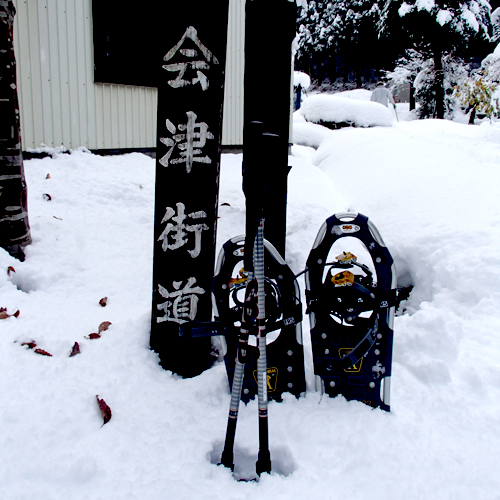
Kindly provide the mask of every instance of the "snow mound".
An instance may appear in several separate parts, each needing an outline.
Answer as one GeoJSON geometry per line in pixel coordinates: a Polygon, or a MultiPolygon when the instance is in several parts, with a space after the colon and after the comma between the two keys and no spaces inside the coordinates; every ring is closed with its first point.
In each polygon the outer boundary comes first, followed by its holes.
{"type": "Polygon", "coordinates": [[[304,100],[302,106],[298,112],[308,121],[325,125],[331,128],[339,128],[345,126],[366,127],[383,126],[388,127],[392,126],[394,121],[391,113],[388,108],[378,103],[356,99],[341,97],[337,95],[318,94],[311,96],[304,100]]]}
{"type": "Polygon", "coordinates": [[[365,89],[352,89],[354,90],[349,90],[337,93],[335,94],[339,97],[343,97],[353,99],[366,101],[370,101],[372,91],[365,89]]]}
{"type": "Polygon", "coordinates": [[[295,119],[297,112],[294,113],[293,134],[293,143],[298,145],[307,146],[317,149],[321,144],[324,141],[330,138],[332,131],[323,126],[313,123],[305,121],[301,115],[302,120],[295,119]]]}

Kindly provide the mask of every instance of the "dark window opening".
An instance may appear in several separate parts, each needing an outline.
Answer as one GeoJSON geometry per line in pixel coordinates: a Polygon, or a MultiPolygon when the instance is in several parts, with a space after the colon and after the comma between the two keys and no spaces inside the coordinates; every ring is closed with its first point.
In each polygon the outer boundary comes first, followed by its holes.
{"type": "Polygon", "coordinates": [[[158,43],[156,43],[160,25],[156,15],[158,0],[142,0],[138,2],[130,0],[94,0],[92,4],[94,57],[94,81],[100,83],[108,83],[152,87],[157,87],[157,73],[161,67],[161,59],[163,55],[158,53],[158,43]]]}

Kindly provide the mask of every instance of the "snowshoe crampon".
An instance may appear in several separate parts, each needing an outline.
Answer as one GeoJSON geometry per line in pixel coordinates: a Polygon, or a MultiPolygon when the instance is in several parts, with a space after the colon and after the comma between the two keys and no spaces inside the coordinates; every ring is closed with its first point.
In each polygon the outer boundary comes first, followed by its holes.
{"type": "MultiPolygon", "coordinates": [[[[305,392],[304,358],[301,327],[302,313],[299,286],[292,271],[271,243],[264,241],[265,253],[264,257],[265,267],[265,297],[267,352],[267,393],[270,400],[281,401],[283,392],[288,392],[298,397],[305,392]]],[[[225,243],[218,257],[212,290],[215,320],[225,326],[226,332],[224,337],[227,347],[225,363],[230,385],[232,387],[238,344],[238,335],[241,323],[247,277],[243,265],[245,236],[238,236],[225,243]]],[[[251,335],[245,359],[245,370],[241,400],[246,403],[257,395],[257,360],[260,352],[255,344],[255,337],[251,335]]]]}
{"type": "Polygon", "coordinates": [[[396,297],[396,275],[393,260],[377,230],[367,217],[354,213],[340,213],[328,218],[319,231],[307,261],[305,275],[307,308],[310,324],[314,370],[318,388],[332,397],[342,394],[347,400],[357,400],[390,411],[390,384],[392,357],[394,308],[396,297]],[[372,261],[369,265],[359,263],[354,253],[359,252],[372,261]],[[358,250],[351,252],[335,250],[348,245],[355,245],[358,250]]]}

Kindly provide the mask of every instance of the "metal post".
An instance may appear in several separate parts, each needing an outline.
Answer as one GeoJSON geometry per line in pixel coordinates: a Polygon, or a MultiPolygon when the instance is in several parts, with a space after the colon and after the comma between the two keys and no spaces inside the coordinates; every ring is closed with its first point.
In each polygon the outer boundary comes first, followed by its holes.
{"type": "Polygon", "coordinates": [[[256,154],[254,149],[258,147],[258,142],[254,142],[253,136],[247,133],[248,125],[255,121],[263,123],[263,131],[281,137],[275,151],[258,151],[261,156],[271,154],[275,155],[275,180],[269,194],[271,208],[266,217],[266,237],[278,250],[283,257],[285,252],[287,181],[287,176],[289,171],[288,162],[291,96],[291,43],[295,36],[297,7],[295,1],[283,0],[246,0],[245,71],[244,84],[245,90],[244,113],[244,161],[246,165],[248,155],[256,154]]]}

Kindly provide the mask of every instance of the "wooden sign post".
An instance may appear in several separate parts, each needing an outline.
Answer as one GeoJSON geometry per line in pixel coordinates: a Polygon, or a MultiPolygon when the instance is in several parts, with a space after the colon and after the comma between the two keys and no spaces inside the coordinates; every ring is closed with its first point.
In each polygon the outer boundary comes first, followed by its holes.
{"type": "Polygon", "coordinates": [[[228,0],[217,0],[212,2],[164,2],[159,15],[168,24],[158,38],[163,47],[158,89],[158,105],[153,286],[152,319],[150,345],[159,355],[163,367],[185,377],[196,376],[213,363],[210,337],[198,338],[179,337],[179,326],[190,321],[211,321],[211,290],[215,256],[223,98],[227,35],[228,0]]]}

